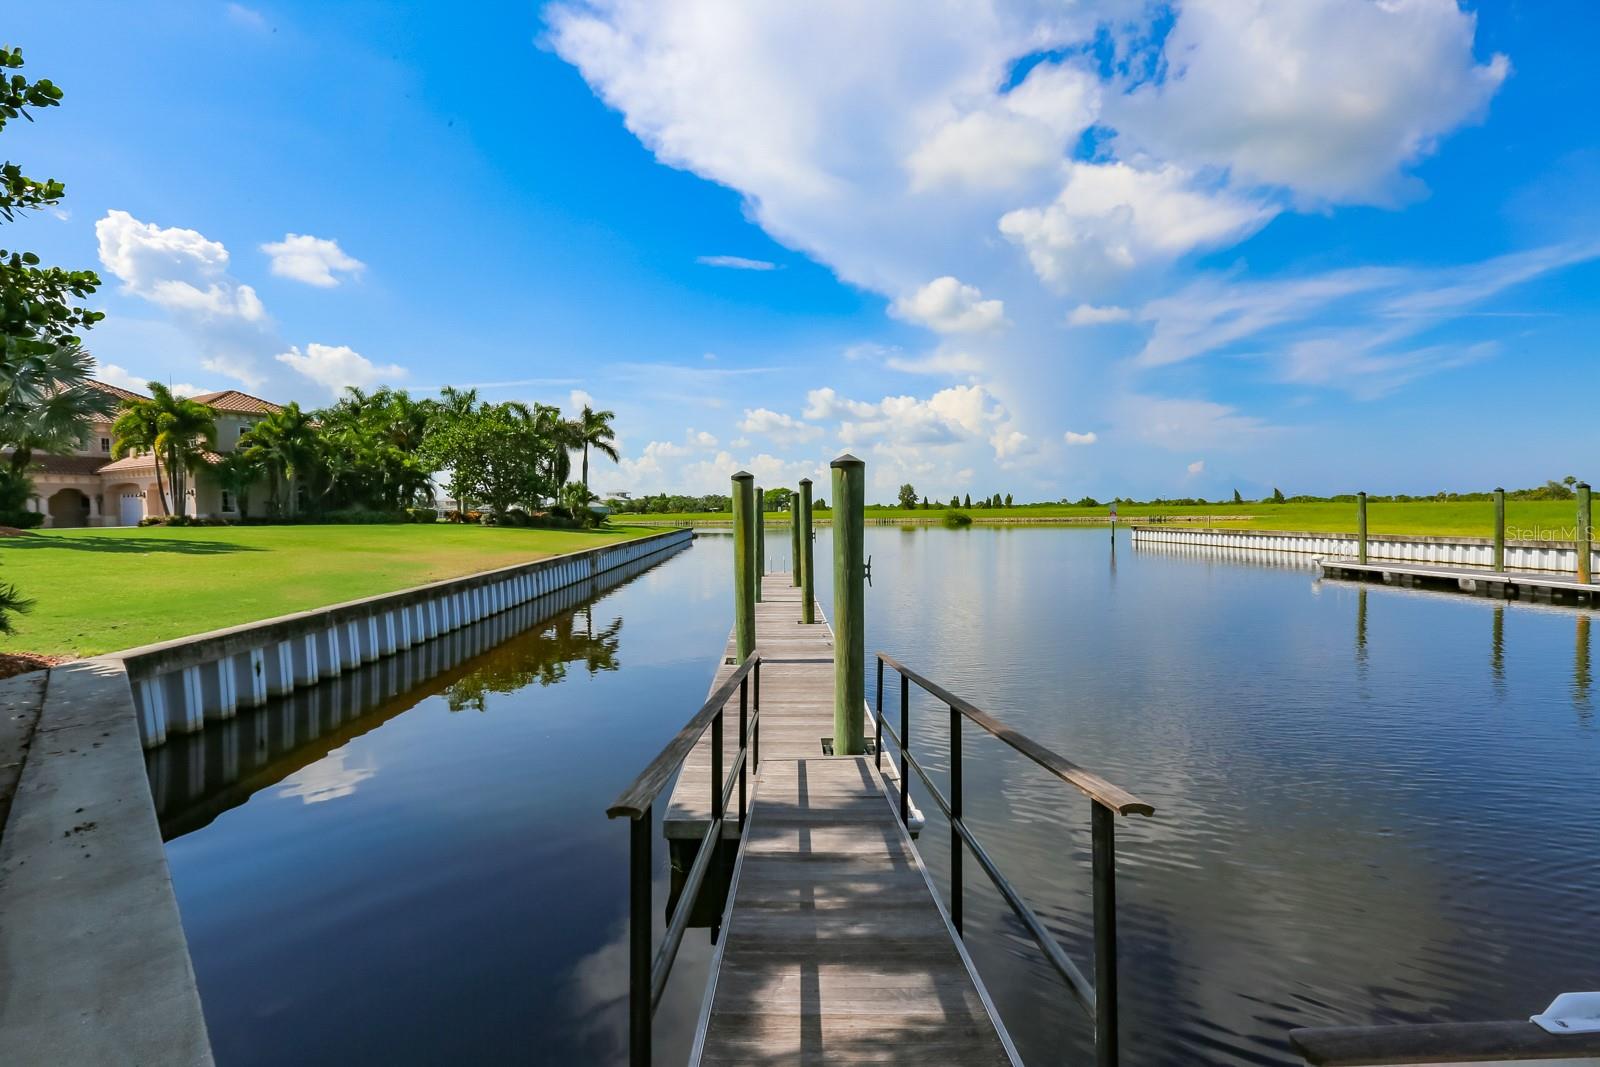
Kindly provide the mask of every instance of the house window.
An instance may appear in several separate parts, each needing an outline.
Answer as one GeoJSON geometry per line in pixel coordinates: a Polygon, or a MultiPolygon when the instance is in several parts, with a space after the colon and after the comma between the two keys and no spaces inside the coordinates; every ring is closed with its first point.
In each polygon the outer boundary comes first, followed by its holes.
{"type": "Polygon", "coordinates": [[[221,510],[226,513],[230,513],[236,511],[232,493],[225,489],[221,491],[221,510]]]}
{"type": "Polygon", "coordinates": [[[102,453],[109,454],[111,450],[111,439],[108,437],[100,437],[100,450],[102,453]]]}

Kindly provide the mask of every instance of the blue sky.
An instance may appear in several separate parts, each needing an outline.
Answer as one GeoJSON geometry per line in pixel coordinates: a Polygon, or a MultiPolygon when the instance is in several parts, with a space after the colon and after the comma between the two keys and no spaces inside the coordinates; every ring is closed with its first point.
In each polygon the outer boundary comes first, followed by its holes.
{"type": "Polygon", "coordinates": [[[908,479],[927,494],[1010,492],[1025,500],[1076,496],[1471,489],[1600,474],[1589,386],[1600,327],[1600,128],[1591,54],[1600,11],[1589,3],[1313,0],[1295,4],[1220,2],[752,4],[629,0],[543,4],[62,2],[12,12],[7,39],[67,92],[64,106],[6,131],[5,156],[68,183],[67,210],[14,224],[8,242],[102,274],[107,320],[88,337],[106,375],[326,403],[343,384],[480,385],[483,396],[614,408],[625,463],[600,469],[599,489],[712,491],[741,465],[769,484],[792,484],[847,448],[866,458],[877,497],[908,479]]]}

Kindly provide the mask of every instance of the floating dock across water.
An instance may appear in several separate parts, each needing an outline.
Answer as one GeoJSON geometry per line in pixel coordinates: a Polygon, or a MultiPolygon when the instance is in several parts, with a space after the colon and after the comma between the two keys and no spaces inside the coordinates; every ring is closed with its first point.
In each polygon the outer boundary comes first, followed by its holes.
{"type": "Polygon", "coordinates": [[[1569,599],[1577,603],[1593,604],[1600,587],[1572,576],[1546,572],[1495,570],[1491,569],[1379,561],[1360,562],[1350,558],[1329,558],[1316,561],[1325,578],[1360,580],[1396,585],[1444,588],[1502,598],[1528,597],[1547,601],[1569,599]]]}

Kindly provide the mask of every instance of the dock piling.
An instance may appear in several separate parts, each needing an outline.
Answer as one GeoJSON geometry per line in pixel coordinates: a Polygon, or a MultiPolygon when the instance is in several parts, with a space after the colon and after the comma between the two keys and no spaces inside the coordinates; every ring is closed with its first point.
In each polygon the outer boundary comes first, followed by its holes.
{"type": "Polygon", "coordinates": [[[1592,531],[1591,526],[1591,487],[1585,482],[1579,482],[1576,487],[1578,506],[1576,538],[1577,578],[1580,583],[1589,583],[1591,579],[1592,531]]]}
{"type": "Polygon", "coordinates": [[[1493,491],[1494,507],[1494,525],[1492,571],[1503,572],[1505,568],[1505,490],[1500,486],[1493,491]]]}
{"type": "Polygon", "coordinates": [[[1364,564],[1368,562],[1368,533],[1367,510],[1367,494],[1363,491],[1357,494],[1358,552],[1358,562],[1364,564]]]}
{"type": "Polygon", "coordinates": [[[814,549],[812,515],[812,481],[807,478],[800,481],[800,491],[799,535],[801,547],[800,564],[802,572],[802,624],[815,624],[814,549]]]}
{"type": "Polygon", "coordinates": [[[754,604],[759,575],[755,569],[756,562],[753,543],[756,522],[753,475],[742,471],[732,476],[732,497],[734,540],[734,586],[736,654],[741,663],[754,651],[756,625],[754,604]]]}
{"type": "Polygon", "coordinates": [[[791,534],[791,580],[793,586],[798,587],[802,585],[801,562],[801,540],[799,492],[791,496],[789,505],[791,534]]]}
{"type": "Polygon", "coordinates": [[[765,554],[764,550],[765,536],[765,500],[763,487],[756,486],[754,490],[755,500],[755,566],[754,599],[756,603],[762,602],[762,589],[761,576],[765,574],[765,554]]]}
{"type": "Polygon", "coordinates": [[[846,453],[832,462],[835,654],[834,755],[860,755],[864,753],[864,461],[846,453]]]}

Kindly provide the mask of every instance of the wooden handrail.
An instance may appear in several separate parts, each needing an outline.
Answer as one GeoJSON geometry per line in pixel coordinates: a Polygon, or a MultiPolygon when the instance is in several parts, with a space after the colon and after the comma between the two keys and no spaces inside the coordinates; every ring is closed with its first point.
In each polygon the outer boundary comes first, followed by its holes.
{"type": "Polygon", "coordinates": [[[882,651],[876,657],[883,663],[915,683],[936,698],[1063,781],[1073,786],[1092,800],[1121,815],[1153,816],[1154,807],[1118,786],[1082,768],[1016,730],[1000,722],[968,701],[952,693],[882,651]]]}
{"type": "Polygon", "coordinates": [[[745,678],[761,661],[760,653],[753,651],[740,666],[710,696],[702,707],[607,810],[608,818],[627,817],[637,819],[644,815],[686,758],[719,710],[732,698],[745,678]]]}

